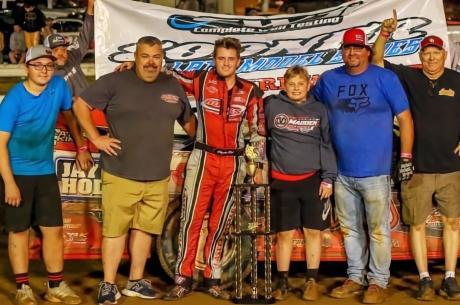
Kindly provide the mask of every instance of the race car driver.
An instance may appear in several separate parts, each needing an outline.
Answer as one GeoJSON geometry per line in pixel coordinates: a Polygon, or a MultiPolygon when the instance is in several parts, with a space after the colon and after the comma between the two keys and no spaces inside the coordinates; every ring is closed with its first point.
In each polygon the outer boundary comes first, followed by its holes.
{"type": "MultiPolygon", "coordinates": [[[[220,261],[223,245],[222,237],[227,231],[234,216],[233,193],[232,184],[243,182],[245,175],[244,142],[243,130],[244,119],[247,118],[251,136],[250,142],[261,151],[257,160],[261,165],[265,160],[265,124],[263,110],[263,92],[253,83],[240,78],[235,73],[240,64],[241,43],[238,39],[227,37],[216,41],[213,53],[214,68],[204,71],[179,72],[175,71],[166,71],[176,77],[188,92],[192,93],[197,101],[198,117],[198,128],[195,145],[188,161],[184,186],[178,252],[176,267],[175,285],[172,290],[163,297],[164,300],[177,300],[191,293],[197,248],[203,220],[208,208],[211,198],[213,198],[209,220],[209,231],[205,246],[206,267],[204,273],[204,284],[206,293],[218,299],[229,299],[230,295],[219,287],[221,274],[220,261]]],[[[116,69],[132,68],[133,64],[125,63],[116,69]]],[[[260,168],[256,175],[256,181],[261,182],[262,174],[260,168]]]]}

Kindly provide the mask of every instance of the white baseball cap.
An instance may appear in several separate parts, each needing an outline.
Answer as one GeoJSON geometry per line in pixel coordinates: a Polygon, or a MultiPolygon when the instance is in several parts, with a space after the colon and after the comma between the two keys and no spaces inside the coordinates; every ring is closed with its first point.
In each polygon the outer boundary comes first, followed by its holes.
{"type": "Polygon", "coordinates": [[[52,55],[52,53],[51,49],[43,45],[38,45],[31,48],[27,51],[26,58],[26,63],[39,58],[49,58],[55,62],[57,58],[52,55]]]}

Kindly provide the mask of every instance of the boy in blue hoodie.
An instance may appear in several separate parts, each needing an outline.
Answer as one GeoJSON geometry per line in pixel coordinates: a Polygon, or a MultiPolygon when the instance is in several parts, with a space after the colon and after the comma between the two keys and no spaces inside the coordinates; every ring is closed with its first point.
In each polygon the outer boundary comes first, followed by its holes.
{"type": "Polygon", "coordinates": [[[337,164],[329,133],[328,113],[324,104],[320,103],[309,93],[310,85],[310,79],[307,70],[299,65],[288,68],[284,76],[285,84],[285,91],[281,91],[278,96],[267,97],[265,101],[265,113],[268,133],[271,138],[270,151],[271,173],[271,228],[277,233],[276,256],[278,271],[278,281],[273,296],[276,300],[284,300],[288,295],[288,284],[287,280],[292,250],[293,237],[296,229],[302,226],[305,238],[307,254],[307,274],[305,288],[303,296],[304,300],[318,300],[318,291],[316,283],[321,254],[321,231],[327,229],[330,225],[329,215],[331,208],[329,198],[332,193],[332,185],[337,175],[337,164]]]}

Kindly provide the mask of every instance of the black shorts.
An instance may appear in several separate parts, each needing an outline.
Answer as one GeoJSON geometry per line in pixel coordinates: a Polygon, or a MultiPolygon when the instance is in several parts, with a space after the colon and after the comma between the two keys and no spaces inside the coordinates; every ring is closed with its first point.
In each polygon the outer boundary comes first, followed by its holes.
{"type": "Polygon", "coordinates": [[[3,180],[0,178],[0,199],[4,208],[4,224],[6,232],[12,232],[19,233],[27,230],[32,226],[55,227],[63,226],[62,206],[58,181],[54,173],[49,175],[25,176],[15,175],[14,178],[19,189],[22,201],[18,207],[13,207],[5,203],[5,186],[3,180]]]}
{"type": "Polygon", "coordinates": [[[304,228],[316,230],[324,230],[330,227],[331,223],[330,217],[331,207],[330,201],[326,199],[320,200],[319,191],[322,180],[319,173],[308,178],[298,181],[287,181],[274,179],[271,184],[271,212],[271,229],[275,232],[281,232],[293,230],[303,227],[304,228]]]}

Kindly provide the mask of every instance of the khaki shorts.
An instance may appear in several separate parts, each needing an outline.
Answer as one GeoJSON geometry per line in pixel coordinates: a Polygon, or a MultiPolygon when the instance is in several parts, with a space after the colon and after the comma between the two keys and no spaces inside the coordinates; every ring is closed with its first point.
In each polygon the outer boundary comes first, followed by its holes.
{"type": "Polygon", "coordinates": [[[168,184],[170,177],[163,180],[147,182],[136,181],[118,177],[102,171],[101,175],[102,181],[102,205],[103,227],[102,234],[106,237],[118,237],[128,233],[130,228],[138,229],[151,234],[161,234],[169,200],[168,191],[168,184]]]}
{"type": "Polygon", "coordinates": [[[460,172],[443,174],[414,174],[411,180],[402,182],[401,187],[402,211],[403,223],[410,225],[420,225],[425,223],[432,211],[433,195],[438,207],[440,214],[448,218],[456,218],[460,217],[460,172]]]}

